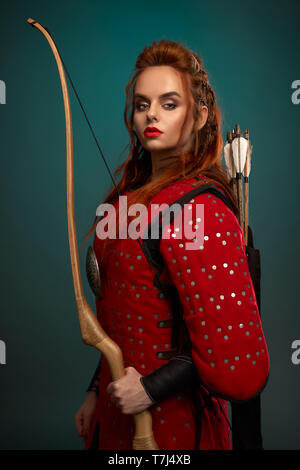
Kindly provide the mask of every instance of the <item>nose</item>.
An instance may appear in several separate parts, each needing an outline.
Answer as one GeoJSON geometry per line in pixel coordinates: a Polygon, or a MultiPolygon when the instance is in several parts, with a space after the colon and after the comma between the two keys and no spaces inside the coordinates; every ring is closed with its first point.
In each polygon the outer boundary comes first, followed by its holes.
{"type": "Polygon", "coordinates": [[[149,108],[146,114],[147,114],[147,118],[148,122],[153,122],[151,121],[155,120],[157,121],[159,118],[158,113],[158,109],[153,102],[149,107],[149,108]]]}

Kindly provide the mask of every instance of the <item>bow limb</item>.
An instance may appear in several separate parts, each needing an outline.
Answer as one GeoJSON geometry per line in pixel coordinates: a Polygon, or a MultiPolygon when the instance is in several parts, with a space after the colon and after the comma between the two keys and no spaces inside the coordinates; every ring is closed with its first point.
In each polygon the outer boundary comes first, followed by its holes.
{"type": "MultiPolygon", "coordinates": [[[[46,38],[53,52],[58,68],[61,83],[65,113],[66,133],[67,173],[67,207],[68,225],[69,245],[75,296],[82,339],[85,344],[92,346],[99,350],[104,356],[108,363],[110,368],[112,379],[116,380],[124,376],[124,364],[122,352],[118,345],[106,334],[84,297],[80,272],[76,228],[74,211],[73,144],[72,122],[68,90],[63,65],[57,48],[51,36],[46,29],[33,19],[29,18],[27,22],[39,30],[46,38]]],[[[133,449],[147,449],[154,450],[158,449],[152,430],[152,417],[150,412],[146,410],[142,412],[134,415],[135,425],[135,435],[133,441],[133,449]]]]}

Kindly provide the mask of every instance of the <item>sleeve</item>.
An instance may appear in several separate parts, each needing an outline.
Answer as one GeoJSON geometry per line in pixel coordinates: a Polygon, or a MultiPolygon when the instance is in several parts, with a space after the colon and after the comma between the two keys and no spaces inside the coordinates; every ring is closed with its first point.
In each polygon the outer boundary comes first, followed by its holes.
{"type": "Polygon", "coordinates": [[[252,398],[264,388],[269,374],[269,357],[260,319],[255,293],[249,270],[242,230],[235,216],[222,200],[206,193],[197,196],[184,206],[184,210],[175,216],[171,224],[164,227],[161,243],[161,252],[170,277],[178,292],[192,346],[192,357],[202,384],[210,391],[216,395],[231,401],[244,401],[252,398]],[[194,231],[193,240],[190,239],[191,227],[194,231]]]}
{"type": "Polygon", "coordinates": [[[189,341],[186,345],[185,350],[181,351],[185,354],[180,354],[172,358],[167,362],[158,368],[140,378],[140,380],[146,392],[153,402],[157,403],[165,399],[186,388],[192,388],[198,381],[197,371],[193,362],[191,351],[191,344],[189,341]]]}
{"type": "Polygon", "coordinates": [[[101,361],[101,357],[96,369],[91,380],[86,392],[90,391],[94,391],[98,396],[98,388],[100,379],[101,361]]]}

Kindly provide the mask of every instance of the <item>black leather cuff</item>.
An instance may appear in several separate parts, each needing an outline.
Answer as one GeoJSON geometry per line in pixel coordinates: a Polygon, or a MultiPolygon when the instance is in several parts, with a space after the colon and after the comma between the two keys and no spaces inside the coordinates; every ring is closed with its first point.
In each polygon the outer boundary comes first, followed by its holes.
{"type": "Polygon", "coordinates": [[[176,393],[194,385],[198,383],[198,376],[192,357],[188,355],[179,355],[172,358],[160,367],[140,378],[140,380],[146,392],[154,403],[159,402],[175,394],[176,393]]]}

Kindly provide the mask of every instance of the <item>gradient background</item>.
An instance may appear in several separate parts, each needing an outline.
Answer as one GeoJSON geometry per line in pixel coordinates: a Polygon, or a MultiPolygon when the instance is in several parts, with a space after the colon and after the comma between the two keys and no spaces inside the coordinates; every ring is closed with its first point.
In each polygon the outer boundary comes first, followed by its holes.
{"type": "MultiPolygon", "coordinates": [[[[1,306],[0,337],[6,344],[6,365],[0,365],[0,445],[2,449],[82,449],[83,445],[75,430],[74,417],[84,398],[86,389],[98,361],[98,352],[82,343],[77,317],[69,255],[66,212],[65,127],[61,89],[56,64],[48,43],[41,33],[25,23],[29,16],[49,28],[64,58],[111,168],[115,169],[126,154],[120,155],[129,141],[123,118],[125,87],[133,72],[136,58],[145,46],[163,38],[182,42],[201,56],[223,113],[223,137],[238,122],[243,129],[248,126],[253,149],[250,194],[250,222],[262,260],[262,320],[271,360],[270,379],[261,399],[264,449],[300,449],[299,425],[300,421],[300,367],[291,363],[292,341],[300,338],[299,291],[299,206],[298,202],[300,106],[291,102],[292,82],[300,78],[299,41],[300,2],[294,1],[215,1],[210,4],[201,0],[180,2],[162,0],[155,5],[149,2],[59,1],[46,2],[27,0],[0,4],[0,79],[6,82],[6,104],[0,106],[1,166],[1,306]]],[[[90,226],[96,211],[111,183],[73,93],[70,88],[74,137],[75,179],[75,207],[79,246],[90,226]]],[[[85,250],[81,257],[84,288],[88,302],[94,307],[94,300],[85,277],[85,250]]]]}

